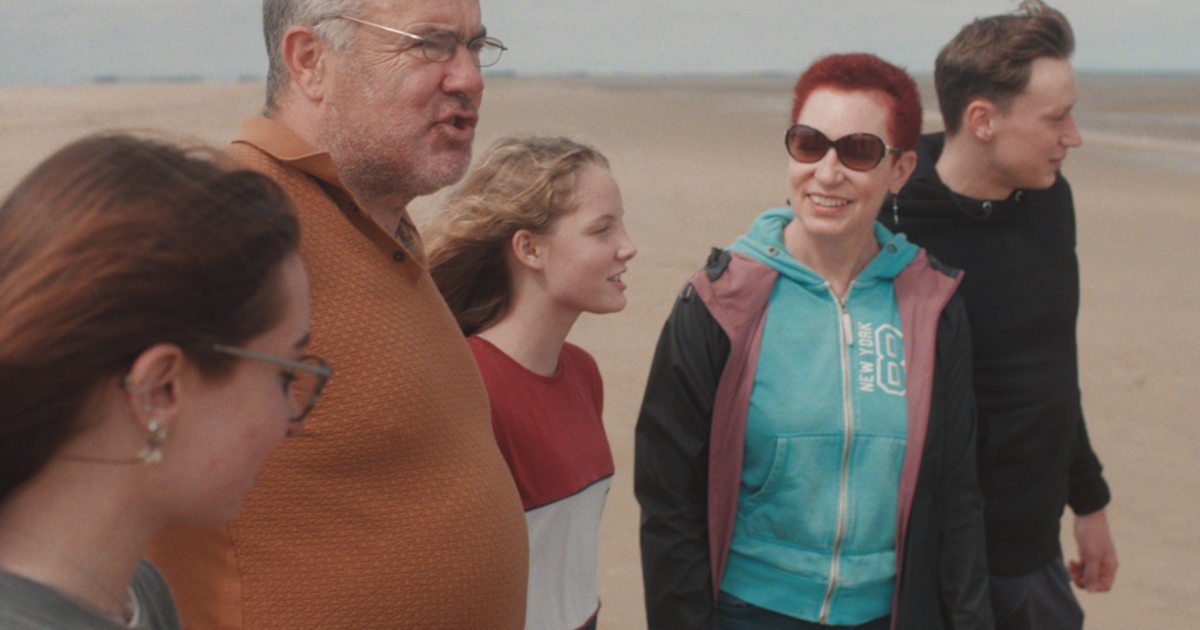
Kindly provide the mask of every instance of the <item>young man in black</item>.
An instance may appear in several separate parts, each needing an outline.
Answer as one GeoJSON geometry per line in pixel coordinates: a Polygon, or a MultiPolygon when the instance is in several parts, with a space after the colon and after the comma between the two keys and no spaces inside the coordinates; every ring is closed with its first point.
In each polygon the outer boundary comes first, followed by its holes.
{"type": "Polygon", "coordinates": [[[1069,149],[1082,143],[1070,111],[1077,100],[1070,58],[1075,43],[1066,17],[1037,0],[1026,0],[1016,14],[979,19],[963,28],[936,58],[935,81],[947,132],[926,135],[918,146],[918,169],[900,194],[886,202],[879,219],[951,265],[967,271],[961,287],[972,329],[980,446],[979,475],[986,502],[985,515],[992,597],[998,630],[1082,628],[1083,615],[1069,584],[1094,592],[1110,590],[1118,563],[1104,513],[1110,494],[1088,440],[1081,409],[1075,325],[1080,298],[1072,192],[1059,171],[1069,149]],[[1072,507],[1079,558],[1064,566],[1058,528],[1066,505],[1072,507]]]}

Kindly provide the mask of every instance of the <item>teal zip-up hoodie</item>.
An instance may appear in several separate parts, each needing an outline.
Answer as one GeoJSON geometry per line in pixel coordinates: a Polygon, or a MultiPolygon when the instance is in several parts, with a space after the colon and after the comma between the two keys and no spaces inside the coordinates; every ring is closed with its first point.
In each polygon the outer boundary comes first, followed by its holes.
{"type": "Polygon", "coordinates": [[[768,307],[746,426],[745,456],[730,554],[721,589],[756,606],[805,620],[836,625],[856,625],[891,613],[895,582],[896,501],[907,432],[903,340],[892,280],[917,256],[918,248],[876,223],[875,233],[882,249],[851,284],[844,300],[836,299],[825,280],[790,256],[782,242],[782,230],[795,216],[789,207],[766,211],[729,250],[753,257],[779,273],[768,307]]]}

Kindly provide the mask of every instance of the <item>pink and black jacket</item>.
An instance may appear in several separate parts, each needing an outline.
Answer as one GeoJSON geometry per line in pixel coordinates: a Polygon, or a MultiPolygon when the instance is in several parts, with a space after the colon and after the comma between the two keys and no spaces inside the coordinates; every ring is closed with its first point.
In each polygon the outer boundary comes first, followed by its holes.
{"type": "MultiPolygon", "coordinates": [[[[763,326],[778,272],[748,256],[715,250],[706,267],[695,275],[678,299],[660,337],[636,429],[635,492],[642,509],[641,543],[649,630],[717,629],[716,603],[729,549],[742,474],[746,415],[758,362],[763,326]]],[[[976,476],[975,407],[971,384],[970,336],[961,300],[955,293],[962,274],[933,261],[922,251],[894,280],[905,344],[908,437],[897,501],[897,587],[891,627],[906,630],[992,628],[982,521],[982,500],[976,476]]]]}

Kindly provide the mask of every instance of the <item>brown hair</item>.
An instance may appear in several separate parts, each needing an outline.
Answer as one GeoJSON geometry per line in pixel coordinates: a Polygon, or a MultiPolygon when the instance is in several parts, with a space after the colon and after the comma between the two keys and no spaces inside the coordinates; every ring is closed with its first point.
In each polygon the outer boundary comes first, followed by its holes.
{"type": "Polygon", "coordinates": [[[1019,7],[1017,13],[980,18],[967,25],[940,51],[935,64],[935,85],[946,130],[949,135],[955,135],[961,127],[966,107],[976,98],[985,98],[1003,110],[1026,88],[1030,79],[1032,63],[1039,58],[1068,59],[1075,49],[1073,32],[1065,16],[1040,0],[1024,0],[1019,7]]]}
{"type": "Polygon", "coordinates": [[[906,150],[912,150],[919,140],[922,126],[922,110],[919,92],[915,83],[905,70],[889,63],[874,55],[861,53],[831,55],[818,59],[803,73],[795,85],[791,122],[795,124],[806,101],[813,92],[822,88],[844,91],[874,92],[884,96],[889,105],[889,119],[886,125],[892,142],[896,147],[906,150]]]}
{"type": "Polygon", "coordinates": [[[493,144],[481,158],[480,163],[448,197],[430,246],[430,273],[465,335],[472,335],[496,323],[509,311],[511,296],[511,277],[506,257],[513,235],[523,229],[536,234],[549,233],[558,218],[577,209],[573,199],[578,173],[589,164],[609,167],[606,158],[592,147],[561,137],[518,137],[502,139],[493,144]]]}
{"type": "Polygon", "coordinates": [[[214,164],[211,150],[178,148],[166,143],[124,135],[101,135],[84,138],[56,152],[27,175],[0,207],[0,500],[35,474],[79,428],[83,406],[103,380],[123,374],[146,348],[161,343],[177,344],[206,375],[215,378],[229,374],[235,358],[210,351],[214,342],[238,345],[275,326],[284,315],[280,268],[283,260],[298,247],[299,228],[283,192],[264,176],[247,171],[229,171],[214,164]]]}

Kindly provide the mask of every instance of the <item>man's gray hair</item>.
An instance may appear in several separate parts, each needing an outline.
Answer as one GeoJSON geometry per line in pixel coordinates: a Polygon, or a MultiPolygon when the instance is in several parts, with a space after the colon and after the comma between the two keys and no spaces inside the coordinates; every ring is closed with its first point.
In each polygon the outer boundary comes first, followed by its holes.
{"type": "Polygon", "coordinates": [[[266,101],[265,110],[268,114],[276,108],[289,82],[289,72],[282,55],[282,41],[286,30],[295,24],[312,28],[321,39],[335,50],[342,51],[347,50],[351,44],[354,31],[353,24],[344,20],[328,20],[332,16],[347,15],[358,18],[365,0],[263,0],[263,27],[269,63],[266,90],[266,101]]]}

